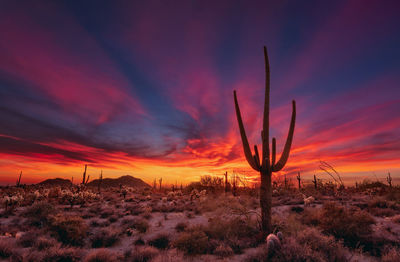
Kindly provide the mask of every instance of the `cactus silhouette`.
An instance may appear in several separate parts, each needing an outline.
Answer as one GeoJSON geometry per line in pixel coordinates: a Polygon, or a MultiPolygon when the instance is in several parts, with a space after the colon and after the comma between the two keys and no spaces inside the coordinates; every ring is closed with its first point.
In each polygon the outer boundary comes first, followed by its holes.
{"type": "Polygon", "coordinates": [[[296,178],[297,178],[298,182],[298,188],[301,189],[301,179],[300,172],[298,172],[298,174],[296,178]]]}
{"type": "Polygon", "coordinates": [[[314,177],[314,178],[312,182],[313,182],[315,190],[316,188],[317,190],[317,179],[315,174],[314,177]]]}
{"type": "Polygon", "coordinates": [[[82,183],[80,184],[84,185],[86,181],[86,174],[87,170],[87,166],[85,163],[85,167],[82,179],[82,183]]]}
{"type": "Polygon", "coordinates": [[[261,180],[260,189],[260,196],[261,218],[262,230],[264,234],[271,233],[271,211],[272,195],[271,178],[272,172],[278,172],[284,167],[288,159],[293,138],[296,115],[296,105],[294,99],[292,102],[292,114],[290,126],[287,139],[284,148],[283,152],[278,162],[275,162],[276,158],[276,139],[272,137],[272,154],[270,154],[269,141],[269,124],[270,90],[270,72],[268,56],[266,47],[264,45],[264,53],[266,78],[265,97],[263,123],[261,134],[262,142],[262,156],[261,160],[259,154],[256,144],[254,147],[255,154],[253,156],[252,154],[246,134],[241,115],[236,93],[234,90],[234,99],[236,114],[240,131],[244,152],[247,161],[252,168],[260,173],[261,180]]]}
{"type": "Polygon", "coordinates": [[[392,187],[392,180],[390,172],[389,174],[388,172],[387,181],[390,187],[392,187]]]}

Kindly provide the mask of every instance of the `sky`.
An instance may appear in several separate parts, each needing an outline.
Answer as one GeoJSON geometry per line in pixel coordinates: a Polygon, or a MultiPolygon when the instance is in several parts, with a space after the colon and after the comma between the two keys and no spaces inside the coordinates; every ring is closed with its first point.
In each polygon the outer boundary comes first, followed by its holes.
{"type": "Polygon", "coordinates": [[[188,183],[204,175],[222,175],[225,171],[245,174],[250,181],[257,181],[259,175],[249,167],[244,156],[234,109],[233,90],[236,90],[250,144],[260,146],[265,79],[262,46],[268,47],[271,71],[271,99],[270,136],[277,138],[277,154],[281,153],[289,127],[292,99],[297,102],[297,118],[291,153],[285,168],[273,177],[280,180],[284,174],[293,178],[299,171],[305,180],[314,175],[329,179],[319,167],[319,161],[325,161],[335,167],[345,181],[384,179],[389,171],[394,178],[400,178],[400,10],[398,1],[124,1],[4,1],[0,5],[0,184],[14,184],[19,172],[23,170],[22,183],[34,183],[49,178],[60,177],[80,181],[85,163],[91,178],[97,178],[102,169],[105,178],[130,174],[149,183],[161,177],[165,183],[188,183]]]}

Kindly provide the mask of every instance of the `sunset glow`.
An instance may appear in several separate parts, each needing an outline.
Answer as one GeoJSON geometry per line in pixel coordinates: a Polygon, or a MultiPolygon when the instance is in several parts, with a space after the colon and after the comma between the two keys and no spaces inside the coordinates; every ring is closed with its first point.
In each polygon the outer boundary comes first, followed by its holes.
{"type": "Polygon", "coordinates": [[[186,184],[204,175],[221,175],[226,171],[244,173],[255,183],[259,175],[246,163],[234,110],[233,89],[237,90],[243,118],[251,146],[260,142],[265,81],[262,46],[267,45],[271,67],[271,137],[277,137],[277,153],[281,154],[290,123],[291,101],[295,98],[297,105],[296,127],[289,162],[278,175],[294,176],[299,172],[307,179],[317,173],[324,177],[319,167],[320,159],[336,167],[346,182],[365,179],[384,179],[389,171],[397,184],[400,180],[400,31],[399,3],[395,2],[365,1],[362,6],[356,1],[299,1],[245,2],[225,1],[185,1],[177,2],[161,1],[156,5],[150,1],[128,1],[117,4],[112,1],[99,5],[92,5],[85,1],[76,5],[69,1],[26,2],[2,1],[0,8],[0,184],[14,184],[19,172],[23,172],[22,183],[35,183],[48,178],[60,177],[80,181],[84,166],[88,163],[88,174],[96,179],[102,169],[105,178],[130,174],[151,184],[153,179],[162,177],[166,183],[186,184]]]}

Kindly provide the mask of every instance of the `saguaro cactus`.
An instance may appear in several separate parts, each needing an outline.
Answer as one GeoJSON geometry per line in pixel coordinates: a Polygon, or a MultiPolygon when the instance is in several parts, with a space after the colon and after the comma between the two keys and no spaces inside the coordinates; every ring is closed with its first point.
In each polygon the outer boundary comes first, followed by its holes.
{"type": "Polygon", "coordinates": [[[388,172],[387,181],[390,187],[392,187],[392,180],[390,172],[389,174],[388,172]]]}
{"type": "Polygon", "coordinates": [[[19,177],[16,183],[16,187],[20,187],[20,185],[22,174],[22,170],[19,175],[19,177]]]}
{"type": "Polygon", "coordinates": [[[314,177],[314,178],[312,182],[313,182],[315,190],[316,188],[317,190],[317,179],[315,174],[314,177]]]}
{"type": "Polygon", "coordinates": [[[276,139],[272,137],[272,154],[270,154],[269,141],[269,118],[270,96],[270,73],[268,56],[266,47],[264,47],[265,66],[266,76],[265,99],[264,108],[263,125],[261,133],[262,145],[262,156],[261,160],[259,154],[256,144],[254,147],[255,154],[253,156],[252,154],[245,131],[237,98],[236,91],[234,91],[234,100],[237,118],[243,145],[244,153],[247,161],[252,168],[260,173],[261,180],[260,189],[260,196],[261,218],[262,230],[264,234],[271,233],[271,211],[272,195],[271,178],[272,172],[278,172],[284,167],[288,159],[293,138],[296,115],[296,105],[294,99],[292,102],[292,114],[290,126],[287,138],[283,152],[278,162],[275,162],[276,158],[276,139]]]}
{"type": "Polygon", "coordinates": [[[225,172],[224,174],[225,178],[225,192],[227,193],[229,190],[228,174],[228,172],[225,172]]]}
{"type": "Polygon", "coordinates": [[[85,167],[82,179],[82,183],[80,183],[84,185],[86,181],[86,174],[87,170],[87,166],[85,163],[85,167]]]}
{"type": "Polygon", "coordinates": [[[298,174],[296,178],[297,178],[298,182],[298,188],[301,189],[301,179],[300,172],[298,172],[298,174]]]}
{"type": "Polygon", "coordinates": [[[101,186],[103,179],[102,169],[101,172],[99,176],[98,187],[98,191],[100,194],[101,190],[101,186]]]}

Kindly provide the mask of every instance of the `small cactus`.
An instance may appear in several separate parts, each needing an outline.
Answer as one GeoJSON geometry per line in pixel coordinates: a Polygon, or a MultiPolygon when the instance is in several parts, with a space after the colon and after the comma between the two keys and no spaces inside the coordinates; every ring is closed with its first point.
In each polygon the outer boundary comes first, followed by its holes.
{"type": "Polygon", "coordinates": [[[87,166],[85,163],[85,167],[83,175],[82,182],[81,184],[84,185],[86,184],[86,178],[87,166]]]}
{"type": "Polygon", "coordinates": [[[301,181],[300,172],[298,172],[298,174],[296,178],[297,178],[298,182],[298,188],[301,189],[301,181]]]}
{"type": "Polygon", "coordinates": [[[389,172],[387,177],[387,181],[390,187],[392,187],[392,180],[390,172],[389,172]]]}
{"type": "Polygon", "coordinates": [[[313,182],[315,189],[317,189],[317,179],[315,174],[314,177],[314,178],[312,182],[313,182]]]}
{"type": "MultiPolygon", "coordinates": [[[[274,254],[279,250],[280,250],[281,246],[281,242],[278,236],[274,234],[269,234],[266,239],[267,249],[268,256],[270,256],[274,254]]],[[[281,233],[280,235],[282,235],[281,233]]]]}
{"type": "Polygon", "coordinates": [[[99,177],[98,188],[98,192],[100,195],[101,189],[101,184],[103,180],[103,178],[102,169],[99,177]]]}
{"type": "Polygon", "coordinates": [[[20,185],[22,174],[22,170],[19,175],[19,177],[16,183],[16,187],[20,187],[20,185]]]}

